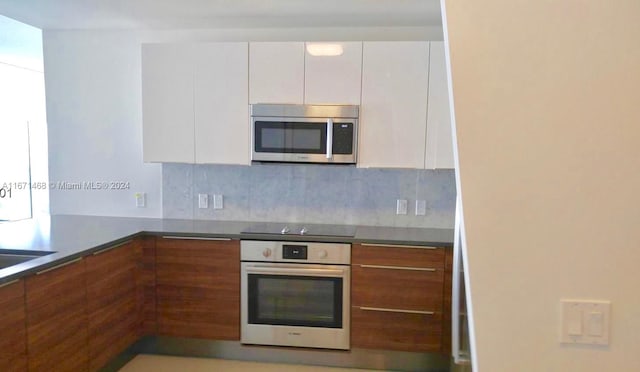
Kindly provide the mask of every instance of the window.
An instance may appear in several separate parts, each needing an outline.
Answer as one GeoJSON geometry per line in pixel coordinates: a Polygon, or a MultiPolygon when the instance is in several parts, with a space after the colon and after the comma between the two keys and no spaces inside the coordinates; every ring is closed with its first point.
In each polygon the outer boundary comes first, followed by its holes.
{"type": "Polygon", "coordinates": [[[34,214],[48,214],[48,179],[47,142],[42,45],[42,37],[41,30],[4,17],[0,15],[0,220],[15,220],[31,218],[34,214]]]}

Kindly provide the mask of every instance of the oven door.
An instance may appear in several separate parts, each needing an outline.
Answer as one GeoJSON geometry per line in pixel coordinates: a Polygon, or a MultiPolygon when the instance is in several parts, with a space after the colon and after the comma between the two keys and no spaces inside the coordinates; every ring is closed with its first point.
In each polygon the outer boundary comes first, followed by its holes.
{"type": "Polygon", "coordinates": [[[253,138],[252,161],[313,162],[318,163],[355,163],[357,119],[307,118],[292,118],[252,117],[252,134],[253,138]]]}
{"type": "Polygon", "coordinates": [[[323,265],[272,263],[255,263],[243,262],[242,267],[241,290],[241,343],[252,344],[342,349],[349,349],[350,297],[350,267],[345,265],[323,265]]]}

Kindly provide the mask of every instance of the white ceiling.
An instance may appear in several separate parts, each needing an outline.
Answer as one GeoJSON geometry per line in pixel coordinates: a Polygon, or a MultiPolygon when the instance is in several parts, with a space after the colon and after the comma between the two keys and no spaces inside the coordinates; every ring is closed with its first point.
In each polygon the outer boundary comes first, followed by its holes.
{"type": "Polygon", "coordinates": [[[194,29],[217,28],[305,27],[412,27],[441,25],[440,0],[0,0],[0,14],[42,29],[194,29]]]}

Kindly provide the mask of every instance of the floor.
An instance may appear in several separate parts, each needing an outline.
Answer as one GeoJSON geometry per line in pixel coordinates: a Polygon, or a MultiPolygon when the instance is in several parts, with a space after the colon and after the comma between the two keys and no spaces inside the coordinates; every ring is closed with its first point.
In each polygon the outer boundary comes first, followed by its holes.
{"type": "Polygon", "coordinates": [[[179,357],[141,354],[137,356],[123,367],[119,372],[182,372],[186,371],[191,372],[207,372],[216,371],[233,372],[256,371],[265,372],[353,372],[372,371],[374,370],[339,368],[312,366],[264,363],[218,359],[179,357]]]}

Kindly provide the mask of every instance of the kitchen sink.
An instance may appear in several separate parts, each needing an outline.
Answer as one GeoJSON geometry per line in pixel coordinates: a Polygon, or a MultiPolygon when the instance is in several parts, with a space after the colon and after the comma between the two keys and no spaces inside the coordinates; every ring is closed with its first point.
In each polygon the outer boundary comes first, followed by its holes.
{"type": "Polygon", "coordinates": [[[24,262],[44,256],[49,254],[56,253],[51,251],[33,251],[5,250],[0,249],[0,269],[3,269],[24,262]]]}

